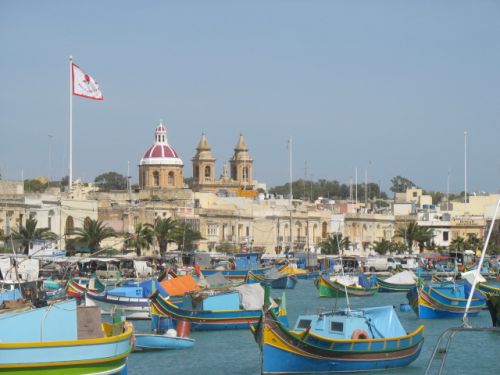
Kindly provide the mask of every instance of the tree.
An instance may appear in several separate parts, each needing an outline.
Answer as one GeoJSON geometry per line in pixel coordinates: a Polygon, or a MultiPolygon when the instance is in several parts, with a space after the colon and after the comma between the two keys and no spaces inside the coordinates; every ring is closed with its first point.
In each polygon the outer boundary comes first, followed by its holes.
{"type": "Polygon", "coordinates": [[[391,242],[385,239],[380,240],[382,241],[375,241],[373,244],[373,250],[377,253],[381,255],[385,255],[386,253],[391,252],[393,246],[391,242]]]}
{"type": "Polygon", "coordinates": [[[25,180],[24,183],[24,187],[25,191],[38,193],[43,192],[47,189],[49,183],[45,183],[37,179],[33,179],[31,180],[25,180]]]}
{"type": "Polygon", "coordinates": [[[457,237],[451,241],[449,248],[451,250],[459,252],[464,251],[466,248],[466,242],[464,238],[460,236],[457,237]]]}
{"type": "Polygon", "coordinates": [[[37,228],[37,220],[33,218],[28,218],[26,221],[25,226],[21,225],[19,231],[12,230],[12,238],[21,241],[23,248],[24,254],[28,255],[29,251],[30,243],[36,240],[55,240],[58,238],[56,234],[50,231],[49,228],[37,228]]]}
{"type": "Polygon", "coordinates": [[[415,221],[410,221],[406,227],[402,228],[398,228],[396,232],[396,236],[404,239],[411,254],[413,252],[413,248],[414,242],[419,242],[420,251],[423,251],[423,246],[425,242],[430,240],[433,236],[432,230],[429,228],[420,227],[415,221]]]}
{"type": "Polygon", "coordinates": [[[186,246],[190,248],[193,244],[195,242],[203,239],[201,233],[193,228],[191,224],[183,222],[179,222],[177,226],[172,230],[172,239],[177,245],[180,250],[185,250],[186,246]]]}
{"type": "Polygon", "coordinates": [[[340,243],[342,252],[343,255],[343,250],[347,250],[351,247],[352,243],[347,235],[346,237],[342,239],[340,243]]]}
{"type": "Polygon", "coordinates": [[[319,245],[321,249],[321,254],[335,255],[339,254],[340,250],[340,243],[342,235],[340,234],[334,235],[330,234],[326,239],[322,241],[319,245]]]}
{"type": "Polygon", "coordinates": [[[137,256],[141,256],[141,250],[145,248],[149,249],[152,244],[154,240],[154,235],[153,226],[150,224],[146,224],[138,223],[135,227],[135,233],[128,235],[130,236],[129,245],[135,248],[137,256]]]}
{"type": "Polygon", "coordinates": [[[174,242],[172,237],[173,231],[177,226],[178,222],[172,218],[156,218],[154,225],[154,234],[157,240],[161,256],[164,256],[167,251],[168,243],[174,242]]]}
{"type": "Polygon", "coordinates": [[[75,240],[87,246],[91,251],[92,254],[100,250],[100,244],[103,240],[108,238],[115,237],[116,235],[115,231],[111,228],[104,226],[103,221],[93,220],[85,220],[83,228],[78,228],[74,230],[74,234],[76,234],[75,240]]]}
{"type": "Polygon", "coordinates": [[[483,242],[477,235],[478,234],[472,233],[474,234],[469,234],[467,239],[466,242],[466,246],[467,248],[475,251],[482,248],[483,242]]]}
{"type": "Polygon", "coordinates": [[[391,179],[392,186],[390,190],[395,193],[400,193],[404,192],[408,189],[416,186],[412,181],[404,177],[400,176],[396,176],[391,179]]]}
{"type": "Polygon", "coordinates": [[[115,172],[110,172],[104,173],[96,177],[94,181],[96,185],[101,191],[120,190],[125,190],[127,187],[127,177],[115,172]]]}

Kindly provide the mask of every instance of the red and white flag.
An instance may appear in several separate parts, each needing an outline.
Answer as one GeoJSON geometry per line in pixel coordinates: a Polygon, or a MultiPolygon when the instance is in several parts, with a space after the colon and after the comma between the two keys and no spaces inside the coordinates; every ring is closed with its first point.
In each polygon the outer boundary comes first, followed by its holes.
{"type": "Polygon", "coordinates": [[[79,67],[72,62],[72,79],[73,95],[79,96],[90,99],[97,100],[103,100],[103,96],[98,84],[91,76],[86,73],[79,67]]]}

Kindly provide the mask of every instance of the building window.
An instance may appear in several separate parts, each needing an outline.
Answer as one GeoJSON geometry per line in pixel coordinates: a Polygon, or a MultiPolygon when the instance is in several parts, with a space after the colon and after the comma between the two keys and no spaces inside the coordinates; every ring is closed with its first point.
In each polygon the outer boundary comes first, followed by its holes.
{"type": "Polygon", "coordinates": [[[417,192],[413,192],[413,197],[417,197],[417,192]]]}
{"type": "Polygon", "coordinates": [[[326,238],[327,236],[328,229],[327,228],[327,224],[328,223],[324,222],[322,224],[322,238],[326,238]]]}
{"type": "Polygon", "coordinates": [[[449,239],[449,232],[447,231],[443,231],[443,241],[448,241],[449,239]]]}
{"type": "Polygon", "coordinates": [[[174,171],[173,173],[172,171],[168,173],[168,184],[170,185],[174,185],[174,171]]]}
{"type": "Polygon", "coordinates": [[[195,180],[199,180],[199,168],[200,167],[196,166],[194,168],[194,176],[193,176],[195,180]]]}
{"type": "Polygon", "coordinates": [[[66,220],[65,233],[67,235],[69,235],[73,233],[74,229],[74,221],[72,217],[73,216],[68,216],[66,220]]]}
{"type": "Polygon", "coordinates": [[[217,224],[208,224],[207,230],[207,234],[210,236],[217,236],[217,228],[218,230],[217,224]]]}
{"type": "Polygon", "coordinates": [[[154,171],[153,174],[153,186],[159,186],[160,184],[160,175],[158,171],[154,171]]]}
{"type": "Polygon", "coordinates": [[[204,170],[204,173],[205,181],[210,181],[211,177],[211,170],[210,166],[206,166],[204,170]]]}
{"type": "Polygon", "coordinates": [[[247,182],[248,180],[248,167],[244,167],[242,173],[243,171],[243,181],[247,182]]]}
{"type": "Polygon", "coordinates": [[[52,228],[52,217],[49,216],[48,219],[48,229],[51,230],[52,228]]]}

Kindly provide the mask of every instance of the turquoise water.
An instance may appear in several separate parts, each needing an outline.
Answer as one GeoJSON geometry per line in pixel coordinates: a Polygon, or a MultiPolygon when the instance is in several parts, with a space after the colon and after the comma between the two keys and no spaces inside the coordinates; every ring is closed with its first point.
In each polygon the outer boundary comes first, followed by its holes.
{"type": "MultiPolygon", "coordinates": [[[[129,357],[128,374],[181,374],[185,375],[198,374],[202,375],[206,374],[223,375],[227,374],[256,375],[260,374],[260,352],[249,330],[235,330],[231,331],[192,332],[191,337],[197,340],[193,349],[179,351],[166,351],[134,353],[129,357]]],[[[500,359],[500,333],[460,333],[456,335],[447,358],[446,374],[468,374],[497,373],[497,363],[500,359]]],[[[423,374],[428,361],[439,335],[447,328],[459,326],[461,321],[455,319],[449,320],[426,320],[418,319],[413,311],[399,313],[399,304],[408,302],[404,293],[381,293],[372,297],[350,298],[352,307],[364,307],[386,305],[396,305],[401,322],[407,331],[412,331],[420,325],[425,325],[425,343],[419,358],[408,367],[380,372],[392,375],[405,374],[423,374]]],[[[300,280],[295,289],[286,292],[286,301],[290,322],[294,323],[298,315],[307,312],[313,312],[315,308],[323,308],[334,307],[335,299],[320,299],[312,280],[300,280]]],[[[484,310],[476,318],[470,318],[470,323],[475,326],[491,326],[489,311],[484,310]]],[[[149,321],[134,322],[137,331],[148,331],[149,321]]],[[[273,295],[280,297],[282,292],[273,290],[273,295]]],[[[339,307],[345,306],[345,300],[339,300],[339,307]]]]}

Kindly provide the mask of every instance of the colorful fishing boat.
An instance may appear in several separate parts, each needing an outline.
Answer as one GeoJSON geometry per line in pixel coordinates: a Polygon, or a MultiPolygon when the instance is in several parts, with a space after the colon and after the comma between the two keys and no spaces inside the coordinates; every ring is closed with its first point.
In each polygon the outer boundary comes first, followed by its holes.
{"type": "Polygon", "coordinates": [[[162,296],[158,293],[155,293],[150,297],[152,305],[158,312],[162,316],[171,316],[175,322],[182,321],[186,321],[190,323],[192,330],[215,330],[238,329],[247,329],[249,325],[257,323],[262,314],[262,308],[264,297],[264,291],[259,284],[246,284],[235,288],[233,291],[211,295],[186,296],[186,304],[182,307],[178,307],[162,296]]]}
{"type": "Polygon", "coordinates": [[[106,287],[97,277],[94,277],[89,279],[85,278],[73,278],[69,280],[66,289],[66,294],[71,297],[78,298],[83,298],[85,293],[85,292],[89,291],[93,293],[103,293],[106,287]]]}
{"type": "Polygon", "coordinates": [[[278,270],[273,268],[267,272],[263,275],[258,275],[253,273],[253,271],[249,271],[245,280],[248,284],[256,283],[260,283],[263,285],[270,285],[274,289],[294,289],[298,281],[296,276],[291,274],[281,274],[278,270]]]}
{"type": "Polygon", "coordinates": [[[234,255],[234,261],[229,264],[230,269],[205,269],[201,270],[204,277],[209,276],[217,273],[221,273],[225,278],[233,280],[237,279],[240,280],[244,280],[246,277],[248,272],[251,271],[257,275],[262,275],[273,267],[270,266],[266,267],[261,267],[259,260],[260,260],[261,253],[239,253],[234,255]]]}
{"type": "Polygon", "coordinates": [[[493,326],[496,327],[500,327],[500,296],[498,295],[489,295],[488,297],[487,304],[491,317],[493,326]]]}
{"type": "Polygon", "coordinates": [[[487,283],[480,283],[477,285],[477,289],[481,291],[484,294],[490,296],[500,296],[500,287],[491,284],[486,282],[487,283]]]}
{"type": "Polygon", "coordinates": [[[377,283],[379,286],[379,292],[409,292],[412,288],[416,286],[417,281],[417,277],[413,272],[409,271],[403,271],[383,280],[380,276],[376,276],[377,283]]]}
{"type": "MultiPolygon", "coordinates": [[[[419,318],[429,319],[438,318],[461,318],[464,314],[471,287],[469,283],[465,281],[454,283],[449,283],[431,284],[427,286],[421,285],[413,288],[407,295],[410,304],[419,318]]],[[[485,306],[486,298],[480,291],[474,291],[473,296],[468,314],[470,316],[476,316],[485,306]]]]}
{"type": "Polygon", "coordinates": [[[338,276],[332,279],[331,279],[325,274],[321,274],[319,278],[315,280],[315,285],[319,291],[320,297],[345,297],[346,293],[350,296],[373,296],[378,292],[379,286],[374,283],[368,282],[364,274],[360,274],[358,278],[351,276],[338,276]]]}
{"type": "Polygon", "coordinates": [[[101,324],[99,310],[94,308],[77,307],[76,300],[69,300],[45,307],[14,314],[0,314],[0,372],[7,374],[119,374],[125,369],[127,358],[131,350],[132,327],[126,324],[101,324]]]}
{"type": "Polygon", "coordinates": [[[167,297],[168,295],[161,287],[157,280],[148,280],[138,284],[115,288],[101,293],[95,293],[89,290],[85,294],[86,305],[96,305],[100,307],[102,314],[111,314],[118,309],[122,310],[128,319],[150,319],[150,306],[148,297],[154,290],[158,290],[163,296],[167,297]]]}
{"type": "Polygon", "coordinates": [[[313,315],[303,315],[298,318],[293,331],[284,325],[273,310],[266,309],[262,319],[252,330],[261,349],[262,361],[261,374],[349,372],[380,370],[407,366],[417,358],[422,348],[424,327],[421,326],[411,333],[406,332],[392,306],[386,306],[354,310],[331,311],[313,315]]]}

